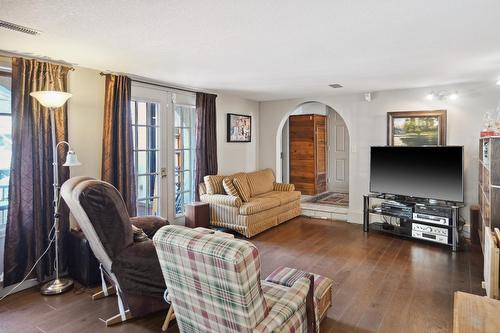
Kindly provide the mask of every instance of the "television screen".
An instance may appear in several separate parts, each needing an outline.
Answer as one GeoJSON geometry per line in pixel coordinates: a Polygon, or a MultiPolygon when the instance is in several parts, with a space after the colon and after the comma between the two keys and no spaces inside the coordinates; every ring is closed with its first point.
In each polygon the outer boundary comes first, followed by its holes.
{"type": "Polygon", "coordinates": [[[378,147],[373,146],[371,150],[370,165],[370,192],[391,194],[458,202],[463,202],[463,146],[398,147],[390,146],[378,147]]]}

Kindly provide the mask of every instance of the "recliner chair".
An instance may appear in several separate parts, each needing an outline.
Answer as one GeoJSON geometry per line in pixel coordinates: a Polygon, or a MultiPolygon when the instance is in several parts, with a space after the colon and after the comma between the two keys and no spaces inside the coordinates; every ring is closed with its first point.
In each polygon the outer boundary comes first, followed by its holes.
{"type": "Polygon", "coordinates": [[[298,271],[283,284],[260,280],[260,262],[258,250],[253,244],[247,241],[218,236],[203,230],[191,229],[180,226],[169,225],[160,229],[153,238],[168,289],[168,297],[172,304],[180,332],[193,333],[256,333],[279,332],[309,333],[316,332],[313,299],[313,276],[309,273],[298,271]]]}
{"type": "Polygon", "coordinates": [[[132,317],[138,317],[167,308],[168,304],[164,300],[163,295],[166,288],[159,262],[153,243],[150,239],[143,237],[144,241],[134,241],[133,225],[144,230],[148,237],[152,237],[159,228],[168,224],[166,220],[154,216],[130,218],[123,200],[118,190],[109,183],[88,177],[75,177],[68,180],[62,185],[61,194],[88,241],[93,252],[100,264],[104,290],[92,296],[94,300],[116,293],[118,300],[119,313],[105,321],[107,326],[127,320],[132,317]],[[112,283],[111,287],[106,286],[105,279],[112,283]]]}

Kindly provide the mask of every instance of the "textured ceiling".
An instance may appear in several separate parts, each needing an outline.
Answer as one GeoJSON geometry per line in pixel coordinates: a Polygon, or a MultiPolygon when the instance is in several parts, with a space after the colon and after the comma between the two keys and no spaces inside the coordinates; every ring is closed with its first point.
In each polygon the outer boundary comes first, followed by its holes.
{"type": "Polygon", "coordinates": [[[416,87],[480,80],[494,80],[500,76],[500,0],[364,0],[295,1],[291,0],[253,1],[217,0],[175,0],[123,1],[0,0],[0,19],[31,27],[43,31],[38,37],[0,30],[0,49],[60,59],[86,67],[138,75],[175,84],[214,90],[225,90],[250,99],[265,100],[328,94],[416,87]],[[344,89],[332,90],[327,84],[342,83],[344,89]]]}

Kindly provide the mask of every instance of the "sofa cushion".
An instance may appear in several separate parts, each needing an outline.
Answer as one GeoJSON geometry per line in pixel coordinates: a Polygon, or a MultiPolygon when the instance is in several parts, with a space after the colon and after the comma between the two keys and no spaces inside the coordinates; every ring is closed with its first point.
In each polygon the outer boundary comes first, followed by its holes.
{"type": "Polygon", "coordinates": [[[252,197],[258,195],[268,192],[273,191],[274,182],[275,178],[272,170],[270,168],[258,171],[249,173],[247,173],[247,178],[252,197]]]}
{"type": "Polygon", "coordinates": [[[233,181],[231,178],[225,177],[227,178],[224,178],[222,183],[224,189],[227,194],[232,196],[239,197],[239,194],[237,190],[234,186],[233,181]]]}
{"type": "Polygon", "coordinates": [[[280,206],[280,200],[275,198],[250,198],[249,202],[246,202],[240,207],[239,212],[242,215],[250,215],[265,211],[276,207],[280,206]]]}
{"type": "Polygon", "coordinates": [[[208,175],[204,177],[204,181],[206,188],[207,194],[225,194],[225,193],[222,182],[223,180],[226,176],[218,175],[208,175]]]}
{"type": "Polygon", "coordinates": [[[240,173],[233,176],[233,183],[237,190],[239,194],[239,195],[244,202],[248,202],[250,199],[251,195],[251,191],[249,185],[248,186],[247,175],[244,173],[240,173]]]}
{"type": "Polygon", "coordinates": [[[280,201],[280,205],[283,205],[292,202],[296,200],[300,200],[301,196],[301,192],[297,191],[281,192],[283,191],[272,191],[256,196],[256,198],[262,198],[277,199],[280,201]]]}

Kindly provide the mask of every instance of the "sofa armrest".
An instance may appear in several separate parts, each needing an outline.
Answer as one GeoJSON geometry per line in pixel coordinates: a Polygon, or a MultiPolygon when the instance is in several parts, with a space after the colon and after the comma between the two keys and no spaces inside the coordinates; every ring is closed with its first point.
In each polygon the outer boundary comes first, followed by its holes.
{"type": "Polygon", "coordinates": [[[276,183],[276,181],[273,185],[273,191],[285,191],[283,192],[290,191],[294,191],[295,189],[295,188],[294,184],[282,183],[276,183]]]}
{"type": "Polygon", "coordinates": [[[169,224],[167,220],[157,216],[141,216],[139,217],[131,217],[130,220],[133,225],[138,228],[142,229],[149,238],[153,237],[157,230],[164,226],[169,224]]]}
{"type": "Polygon", "coordinates": [[[310,286],[310,279],[303,277],[296,281],[281,299],[273,305],[268,314],[257,326],[253,331],[261,333],[273,332],[276,331],[290,319],[301,307],[306,305],[306,300],[310,286]]]}
{"type": "Polygon", "coordinates": [[[200,200],[207,203],[211,204],[222,205],[233,207],[239,207],[243,204],[240,198],[235,196],[216,194],[208,195],[210,194],[205,194],[200,196],[200,200]]]}

